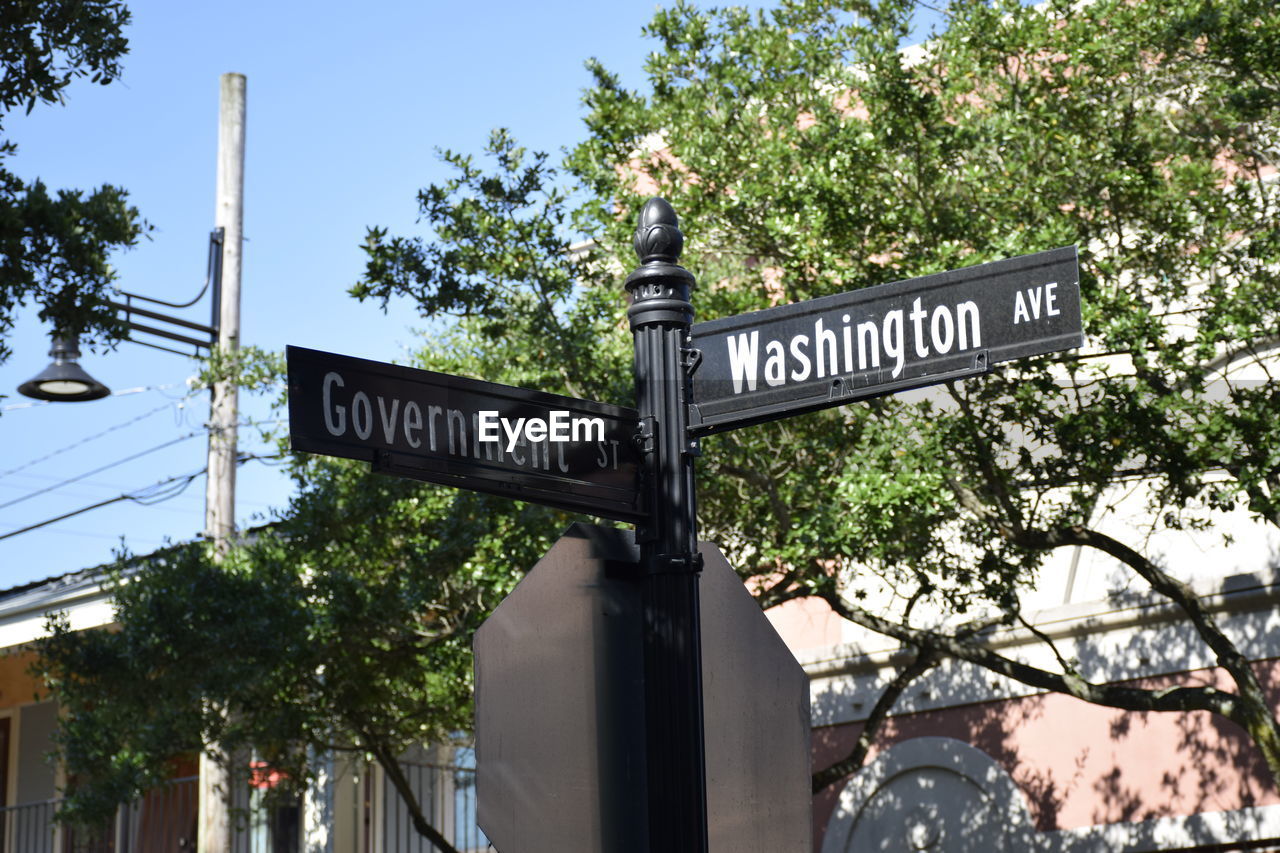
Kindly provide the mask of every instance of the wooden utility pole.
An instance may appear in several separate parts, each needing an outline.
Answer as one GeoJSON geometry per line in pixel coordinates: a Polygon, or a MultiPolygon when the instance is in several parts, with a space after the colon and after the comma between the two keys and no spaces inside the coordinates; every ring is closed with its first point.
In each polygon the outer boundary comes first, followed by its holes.
{"type": "MultiPolygon", "coordinates": [[[[215,224],[223,230],[221,291],[214,303],[220,306],[217,321],[219,333],[215,358],[227,364],[238,354],[240,331],[240,294],[242,259],[243,191],[246,103],[246,77],[239,73],[228,73],[221,76],[221,83],[215,224]]],[[[234,377],[217,381],[211,390],[206,501],[206,534],[220,554],[225,553],[234,534],[238,404],[238,388],[234,377]]],[[[198,853],[229,853],[231,849],[231,823],[229,815],[230,777],[225,760],[220,761],[210,754],[217,746],[208,744],[200,759],[199,826],[198,853]]]]}
{"type": "MultiPolygon", "coordinates": [[[[240,332],[240,296],[242,257],[243,193],[246,79],[242,74],[229,73],[222,75],[217,169],[215,226],[224,228],[217,359],[233,360],[238,352],[240,332]]],[[[236,381],[228,379],[213,384],[210,410],[208,468],[206,499],[206,535],[224,552],[234,531],[234,501],[238,410],[238,395],[236,381]]]]}

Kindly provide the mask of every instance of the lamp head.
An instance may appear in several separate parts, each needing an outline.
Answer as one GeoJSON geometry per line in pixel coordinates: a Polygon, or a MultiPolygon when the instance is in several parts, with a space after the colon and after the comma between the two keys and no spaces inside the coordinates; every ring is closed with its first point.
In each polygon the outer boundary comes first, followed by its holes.
{"type": "Polygon", "coordinates": [[[100,399],[110,394],[110,389],[90,376],[76,361],[80,356],[77,335],[64,337],[55,335],[49,355],[55,360],[45,370],[19,386],[18,391],[25,396],[46,401],[84,401],[100,399]]]}

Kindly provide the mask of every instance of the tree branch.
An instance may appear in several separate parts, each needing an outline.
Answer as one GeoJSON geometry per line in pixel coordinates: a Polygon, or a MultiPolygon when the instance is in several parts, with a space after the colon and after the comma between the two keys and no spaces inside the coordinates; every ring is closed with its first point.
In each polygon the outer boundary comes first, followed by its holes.
{"type": "Polygon", "coordinates": [[[776,480],[769,476],[753,469],[744,468],[724,463],[718,467],[725,473],[738,478],[764,491],[781,528],[785,529],[791,527],[791,514],[786,502],[782,500],[777,491],[776,480]]]}
{"type": "Polygon", "coordinates": [[[949,656],[981,666],[991,671],[1036,688],[1070,695],[1099,705],[1134,711],[1184,711],[1203,710],[1219,714],[1242,724],[1244,710],[1240,696],[1211,687],[1182,687],[1152,690],[1115,685],[1091,683],[1078,676],[1053,673],[998,654],[990,649],[959,637],[915,628],[888,620],[849,602],[836,594],[829,593],[822,596],[836,613],[857,624],[906,644],[922,648],[930,647],[949,656]]]}
{"type": "MultiPolygon", "coordinates": [[[[955,382],[951,382],[947,384],[951,395],[965,416],[964,423],[969,430],[973,440],[972,444],[977,454],[979,466],[988,488],[1003,512],[1006,522],[996,524],[1002,532],[1011,531],[1017,532],[1023,530],[1024,522],[1015,500],[1009,493],[1005,483],[999,475],[995,461],[991,456],[989,446],[984,436],[980,435],[976,425],[981,422],[975,415],[967,399],[955,382]]],[[[963,503],[965,496],[958,491],[959,484],[949,478],[947,479],[963,503]]],[[[986,518],[991,515],[990,511],[970,510],[977,512],[980,518],[986,518]]]]}
{"type": "MultiPolygon", "coordinates": [[[[1230,349],[1200,366],[1198,372],[1202,375],[1224,371],[1235,362],[1251,358],[1255,363],[1261,361],[1263,355],[1280,348],[1280,334],[1263,335],[1234,349],[1230,349]]],[[[1176,385],[1179,390],[1185,390],[1192,387],[1194,374],[1176,385]]]]}
{"type": "Polygon", "coordinates": [[[1257,683],[1248,660],[1222,632],[1190,586],[1165,572],[1131,547],[1108,535],[1082,526],[1070,526],[1051,531],[1025,530],[1012,540],[1018,545],[1037,550],[1043,550],[1075,545],[1091,547],[1106,553],[1132,569],[1150,585],[1153,590],[1175,603],[1189,618],[1200,636],[1213,651],[1220,665],[1240,681],[1245,680],[1257,683]]]}
{"type": "Polygon", "coordinates": [[[416,831],[431,842],[442,853],[461,853],[424,816],[411,785],[405,776],[395,755],[383,744],[375,739],[365,738],[367,744],[401,798],[409,812],[411,821],[416,831]]]}
{"type": "Polygon", "coordinates": [[[941,656],[931,648],[927,647],[920,650],[912,661],[901,669],[884,689],[867,718],[856,742],[848,756],[812,776],[812,793],[816,794],[860,769],[875,738],[896,701],[913,681],[923,675],[939,662],[941,656]]]}
{"type": "Polygon", "coordinates": [[[1169,599],[1184,612],[1201,638],[1212,650],[1218,663],[1232,678],[1238,690],[1232,713],[1223,714],[1246,729],[1262,751],[1276,782],[1280,785],[1280,726],[1249,660],[1221,630],[1212,616],[1189,585],[1165,572],[1131,547],[1101,532],[1081,526],[1071,526],[1049,531],[1024,530],[1012,540],[1024,547],[1042,550],[1071,545],[1088,546],[1103,551],[1135,571],[1158,593],[1169,599]]]}

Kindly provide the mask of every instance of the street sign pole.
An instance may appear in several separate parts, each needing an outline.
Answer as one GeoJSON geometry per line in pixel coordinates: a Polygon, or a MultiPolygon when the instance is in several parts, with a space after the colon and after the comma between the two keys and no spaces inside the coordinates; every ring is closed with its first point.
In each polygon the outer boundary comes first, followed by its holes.
{"type": "Polygon", "coordinates": [[[688,436],[688,406],[691,390],[688,340],[694,312],[688,296],[695,277],[677,263],[684,243],[675,213],[665,200],[653,197],[642,210],[633,245],[641,263],[624,284],[633,301],[628,313],[634,337],[634,365],[643,459],[643,486],[648,492],[649,519],[637,527],[643,570],[643,641],[650,850],[677,853],[706,853],[708,845],[698,584],[702,561],[697,548],[693,462],[698,444],[688,436]]]}

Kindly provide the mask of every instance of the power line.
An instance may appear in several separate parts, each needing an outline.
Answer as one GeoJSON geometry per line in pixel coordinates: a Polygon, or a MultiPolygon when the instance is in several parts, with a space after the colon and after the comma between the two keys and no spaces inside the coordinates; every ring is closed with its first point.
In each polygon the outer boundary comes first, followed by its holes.
{"type": "Polygon", "coordinates": [[[120,423],[39,457],[23,464],[0,473],[0,478],[6,477],[71,450],[123,428],[130,426],[153,415],[170,408],[172,404],[166,403],[124,422],[120,423]]]}
{"type": "MultiPolygon", "coordinates": [[[[60,496],[90,499],[99,498],[109,493],[117,493],[135,488],[127,482],[95,480],[84,480],[78,485],[89,488],[83,490],[63,488],[59,490],[60,496]]],[[[237,499],[237,505],[249,508],[271,509],[275,504],[259,501],[237,499]]],[[[0,489],[19,490],[30,488],[32,484],[22,484],[0,483],[0,489]]],[[[16,476],[38,477],[46,482],[59,479],[51,476],[28,474],[20,474],[16,476]]],[[[278,461],[266,463],[271,468],[287,463],[287,459],[282,458],[278,461]]],[[[203,502],[203,496],[191,496],[190,501],[203,502]]],[[[173,509],[175,513],[183,510],[173,509]]]]}
{"type": "MultiPolygon", "coordinates": [[[[186,383],[170,383],[165,385],[151,386],[142,386],[120,390],[112,393],[109,397],[116,397],[151,391],[163,391],[179,387],[187,387],[186,383]]],[[[6,412],[45,406],[57,401],[34,400],[25,402],[0,406],[0,412],[6,412]]]]}
{"type": "MultiPolygon", "coordinates": [[[[209,430],[207,425],[200,430],[193,431],[176,439],[74,477],[62,480],[52,485],[4,503],[0,503],[2,509],[82,480],[95,474],[201,434],[209,430]]],[[[79,441],[5,472],[0,472],[0,478],[16,473],[39,462],[67,451],[110,432],[128,425],[168,407],[167,404],[134,419],[79,441]]],[[[238,426],[249,427],[260,425],[282,423],[283,419],[260,421],[249,420],[238,423],[238,426]]]]}
{"type": "MultiPolygon", "coordinates": [[[[66,501],[85,501],[98,500],[108,496],[134,490],[137,485],[126,483],[114,483],[109,486],[102,486],[91,488],[79,488],[75,486],[70,486],[59,490],[56,497],[66,501]]],[[[194,494],[186,495],[182,502],[187,508],[181,508],[176,504],[161,508],[167,511],[174,513],[188,514],[203,501],[203,497],[194,494]]],[[[82,485],[88,486],[97,481],[85,481],[82,485]]],[[[0,488],[4,488],[5,484],[0,484],[0,488]]]]}
{"type": "MultiPolygon", "coordinates": [[[[121,501],[132,501],[147,507],[173,498],[182,493],[190,483],[207,472],[206,467],[192,473],[168,478],[130,494],[122,494],[0,535],[0,541],[47,526],[66,519],[121,501]]],[[[282,458],[282,454],[242,455],[237,460],[238,465],[248,461],[261,461],[265,463],[282,458]]]]}
{"type": "MultiPolygon", "coordinates": [[[[121,535],[73,529],[62,527],[56,534],[60,536],[70,536],[101,540],[112,540],[120,543],[121,535]]],[[[130,534],[128,540],[131,547],[142,545],[154,547],[164,544],[164,539],[141,538],[130,534]]]]}
{"type": "Polygon", "coordinates": [[[197,435],[202,435],[204,430],[191,432],[177,438],[99,467],[92,470],[14,499],[0,505],[0,510],[29,499],[84,479],[93,475],[189,439],[197,435]]]}
{"type": "MultiPolygon", "coordinates": [[[[169,408],[168,403],[133,419],[77,441],[16,467],[0,473],[0,479],[23,472],[27,468],[73,449],[116,430],[137,422],[151,415],[169,408]]],[[[287,422],[286,418],[262,419],[250,419],[238,421],[237,427],[252,428],[273,425],[279,425],[287,422]]],[[[27,473],[22,476],[55,481],[55,476],[27,473]]],[[[175,398],[179,405],[188,398],[175,398]]],[[[201,424],[199,428],[208,430],[207,424],[201,424]]],[[[184,417],[180,422],[189,423],[184,417]]]]}
{"type": "MultiPolygon", "coordinates": [[[[122,494],[22,528],[12,531],[0,535],[0,540],[10,538],[75,516],[105,506],[121,501],[129,500],[144,503],[138,496],[129,494],[122,494]]],[[[177,488],[164,498],[177,496],[192,481],[205,473],[205,468],[196,472],[167,479],[146,488],[150,489],[177,484],[177,488]]]]}
{"type": "MultiPolygon", "coordinates": [[[[28,472],[20,472],[15,474],[13,480],[8,482],[0,482],[0,489],[14,490],[21,492],[47,484],[61,481],[65,475],[53,475],[28,472]],[[19,478],[41,481],[37,483],[27,482],[18,482],[19,478]]],[[[80,481],[79,485],[109,491],[128,491],[134,487],[129,483],[119,481],[124,478],[114,478],[110,480],[101,480],[96,478],[80,481]]],[[[81,497],[92,497],[93,495],[80,494],[81,497]]],[[[64,490],[63,494],[72,494],[64,490]]]]}

